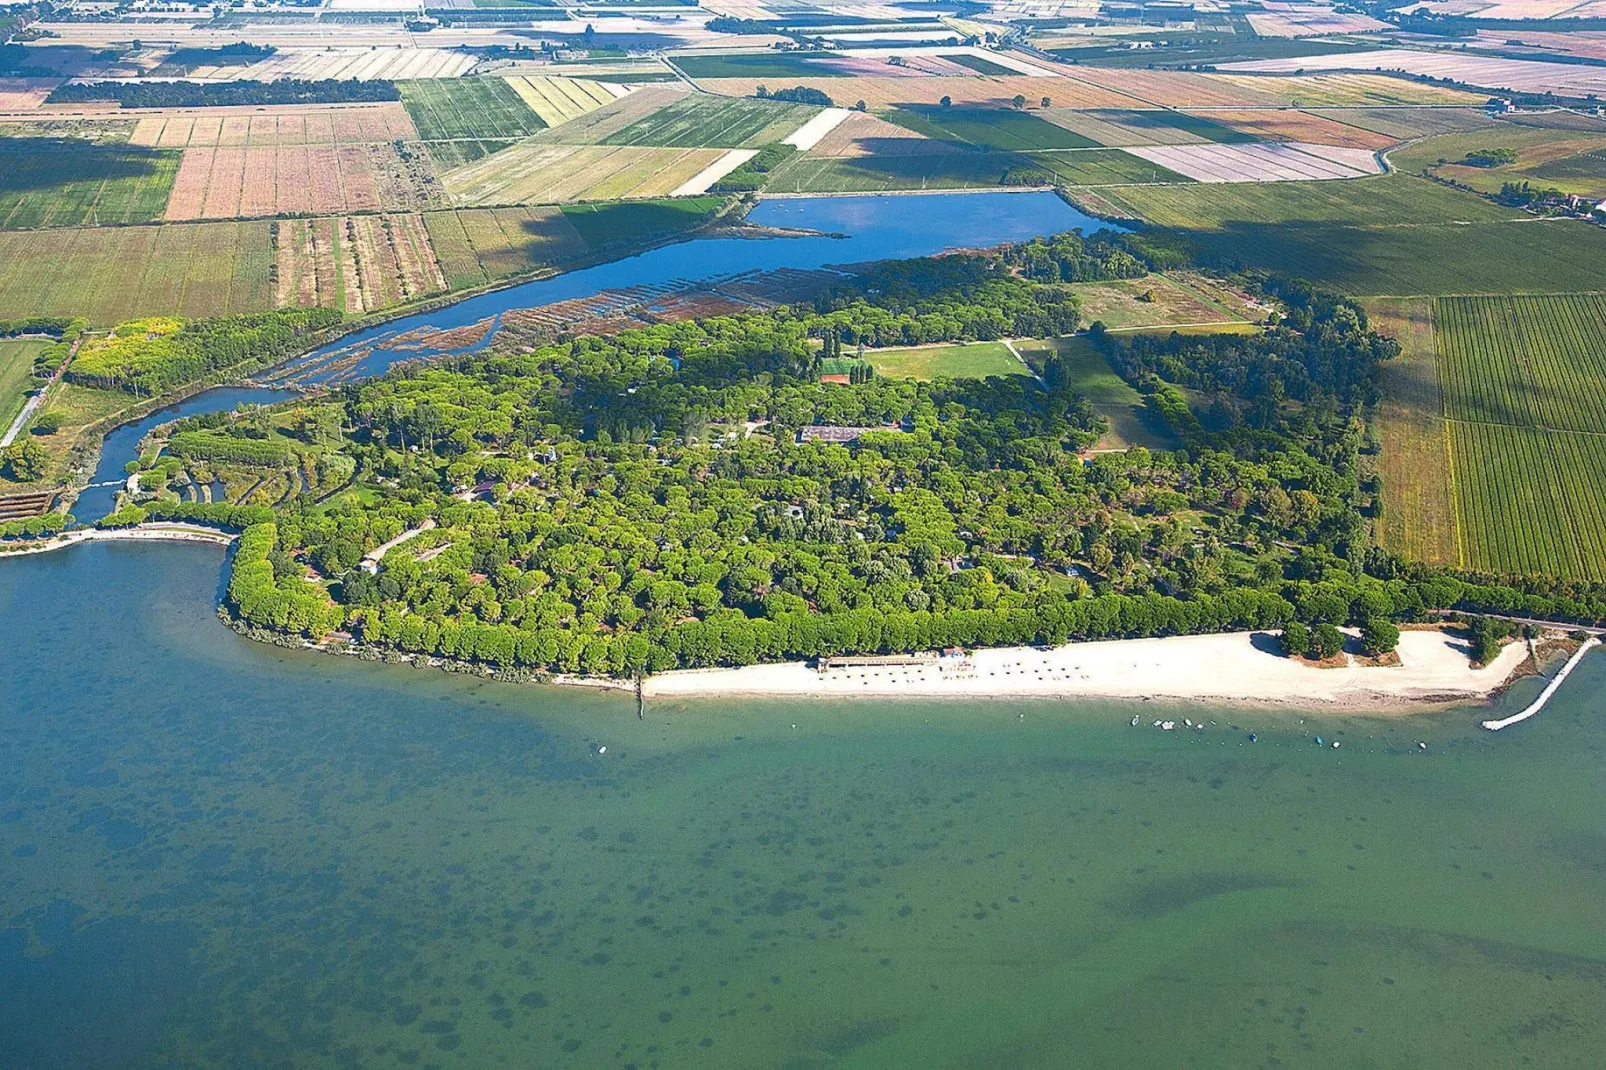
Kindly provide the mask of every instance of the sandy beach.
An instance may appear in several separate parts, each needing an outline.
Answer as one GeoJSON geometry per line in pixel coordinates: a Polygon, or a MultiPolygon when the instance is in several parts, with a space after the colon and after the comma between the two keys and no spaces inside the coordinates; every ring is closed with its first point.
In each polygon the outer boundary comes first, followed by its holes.
{"type": "Polygon", "coordinates": [[[647,678],[643,689],[648,698],[745,695],[786,697],[1047,698],[1164,699],[1341,709],[1369,713],[1396,713],[1487,697],[1506,683],[1528,654],[1524,642],[1510,643],[1490,667],[1472,668],[1463,642],[1438,630],[1412,630],[1400,635],[1398,666],[1365,666],[1351,658],[1348,667],[1318,668],[1275,654],[1275,638],[1267,633],[1237,633],[1068,644],[1048,651],[1024,647],[979,650],[965,657],[914,667],[833,668],[823,672],[800,662],[727,669],[672,671],[647,678]]]}
{"type": "Polygon", "coordinates": [[[52,552],[85,542],[112,541],[173,541],[209,543],[227,546],[237,537],[221,531],[165,522],[149,522],[135,527],[119,529],[75,529],[53,538],[15,544],[15,548],[0,548],[0,559],[52,552]]]}

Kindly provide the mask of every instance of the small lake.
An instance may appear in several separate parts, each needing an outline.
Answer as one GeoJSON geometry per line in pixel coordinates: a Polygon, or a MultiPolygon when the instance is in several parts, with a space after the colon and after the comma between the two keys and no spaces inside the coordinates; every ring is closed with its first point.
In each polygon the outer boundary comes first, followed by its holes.
{"type": "MultiPolygon", "coordinates": [[[[626,696],[505,684],[253,644],[222,628],[214,613],[224,555],[213,546],[92,543],[0,567],[0,1064],[9,1067],[910,1067],[1599,1067],[1606,1028],[1606,655],[1587,659],[1539,719],[1495,735],[1476,730],[1474,710],[1385,721],[1146,704],[711,701],[650,704],[643,723],[626,696]],[[1129,727],[1132,713],[1211,720],[1201,734],[1129,727]]],[[[1518,709],[1538,688],[1522,681],[1500,707],[1518,709]]]]}
{"type": "MultiPolygon", "coordinates": [[[[746,217],[754,224],[844,236],[835,237],[698,238],[596,266],[485,293],[358,332],[288,362],[287,367],[317,366],[335,352],[370,349],[346,374],[368,377],[382,374],[397,362],[440,354],[414,348],[388,349],[384,341],[425,328],[442,330],[471,325],[511,309],[534,307],[623,287],[708,280],[756,270],[811,269],[884,259],[926,256],[957,248],[980,247],[1078,229],[1088,233],[1111,226],[1074,209],[1050,192],[878,195],[762,200],[746,217]]],[[[267,386],[228,386],[210,390],[108,434],[92,485],[122,480],[126,463],[136,457],[137,444],[152,427],[178,417],[234,408],[243,403],[269,404],[294,395],[289,390],[267,386]]],[[[72,512],[87,523],[109,513],[115,501],[116,486],[93,486],[82,493],[72,512]]],[[[319,382],[316,372],[305,381],[319,382]]]]}

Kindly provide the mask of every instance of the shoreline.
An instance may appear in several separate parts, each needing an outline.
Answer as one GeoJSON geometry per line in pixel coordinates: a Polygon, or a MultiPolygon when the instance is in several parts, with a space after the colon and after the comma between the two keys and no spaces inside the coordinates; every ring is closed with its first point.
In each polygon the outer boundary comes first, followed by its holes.
{"type": "MultiPolygon", "coordinates": [[[[1275,650],[1275,637],[1267,631],[1075,642],[1048,649],[1032,647],[982,648],[961,656],[902,664],[845,664],[821,670],[802,660],[740,667],[672,670],[646,677],[640,684],[643,699],[754,698],[781,699],[1096,701],[1203,703],[1231,707],[1277,708],[1312,713],[1395,716],[1438,711],[1454,705],[1489,702],[1521,674],[1529,655],[1526,643],[1509,642],[1490,666],[1474,669],[1463,644],[1440,628],[1402,631],[1396,666],[1367,665],[1346,654],[1344,666],[1322,668],[1284,657],[1275,650]]],[[[242,627],[219,605],[219,615],[239,635],[272,645],[526,683],[636,692],[634,680],[545,673],[531,669],[505,669],[349,642],[320,642],[242,627]]],[[[238,536],[181,522],[154,522],[133,528],[77,530],[26,548],[0,552],[0,558],[48,553],[86,542],[166,541],[230,546],[238,536]]]]}

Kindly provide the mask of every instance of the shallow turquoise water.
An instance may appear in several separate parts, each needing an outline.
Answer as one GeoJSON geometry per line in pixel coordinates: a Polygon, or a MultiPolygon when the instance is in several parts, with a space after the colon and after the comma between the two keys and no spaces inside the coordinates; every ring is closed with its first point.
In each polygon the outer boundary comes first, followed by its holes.
{"type": "Polygon", "coordinates": [[[221,555],[207,546],[93,544],[0,566],[0,1065],[12,1066],[293,1065],[304,1066],[1598,1066],[1606,1043],[1606,658],[1594,654],[1537,721],[1494,736],[1475,730],[1473,710],[1393,722],[1159,707],[1219,722],[1201,735],[1130,729],[1131,704],[702,703],[652,706],[645,724],[620,697],[504,685],[249,644],[214,619],[221,555]],[[1315,733],[1344,742],[1341,751],[1314,747],[1315,733]]]}

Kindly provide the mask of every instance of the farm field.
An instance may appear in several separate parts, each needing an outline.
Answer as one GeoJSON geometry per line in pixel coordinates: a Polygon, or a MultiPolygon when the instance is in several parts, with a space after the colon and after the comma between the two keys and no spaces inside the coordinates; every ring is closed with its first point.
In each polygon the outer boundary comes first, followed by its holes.
{"type": "Polygon", "coordinates": [[[178,153],[70,138],[40,138],[0,137],[0,228],[33,228],[146,222],[161,217],[179,165],[178,153]]]}
{"type": "Polygon", "coordinates": [[[637,88],[627,96],[569,121],[540,135],[539,140],[550,143],[577,144],[601,144],[608,138],[669,105],[688,98],[690,92],[682,83],[637,88]]]}
{"type": "Polygon", "coordinates": [[[1370,131],[1398,140],[1405,140],[1437,134],[1490,127],[1498,123],[1481,109],[1432,107],[1428,108],[1347,108],[1323,109],[1314,113],[1344,124],[1370,131]]]}
{"type": "Polygon", "coordinates": [[[984,148],[1013,151],[1096,147],[1097,141],[1026,112],[993,108],[922,107],[894,108],[884,118],[930,138],[954,140],[984,148]]]}
{"type": "MultiPolygon", "coordinates": [[[[1034,105],[1047,95],[1053,107],[1121,109],[1143,107],[1143,103],[1126,94],[1073,78],[1019,75],[995,77],[888,77],[882,76],[807,78],[801,84],[824,91],[838,106],[849,107],[864,99],[869,109],[879,112],[898,105],[939,105],[944,95],[951,98],[953,106],[1011,107],[1014,96],[1021,95],[1034,105]]],[[[702,80],[698,83],[709,92],[734,97],[751,97],[761,83],[772,89],[780,88],[773,79],[723,78],[702,80]]]]}
{"type": "Polygon", "coordinates": [[[1113,371],[1104,357],[1083,335],[1042,340],[1024,340],[1016,343],[1017,348],[1028,361],[1038,366],[1051,355],[1060,355],[1073,389],[1089,400],[1096,412],[1107,420],[1109,429],[1096,445],[1102,449],[1124,449],[1139,446],[1155,449],[1174,449],[1180,445],[1162,419],[1145,405],[1142,395],[1113,371]]]}
{"type": "MultiPolygon", "coordinates": [[[[1588,224],[1559,220],[1546,222],[1515,221],[1499,223],[1353,227],[1330,223],[1232,224],[1225,229],[1199,235],[1200,251],[1217,263],[1246,265],[1301,278],[1356,296],[1553,292],[1563,288],[1606,288],[1606,233],[1588,224]]],[[[1097,191],[1109,195],[1114,187],[1097,191]]]]}
{"type": "Polygon", "coordinates": [[[49,341],[32,339],[0,339],[0,435],[4,432],[22,409],[28,392],[32,385],[31,375],[34,358],[49,345],[49,341]]]}
{"type": "Polygon", "coordinates": [[[267,221],[101,227],[29,232],[0,232],[0,318],[36,315],[84,316],[94,324],[108,324],[145,315],[172,313],[195,318],[266,309],[274,305],[274,285],[270,279],[274,258],[267,221]]]}
{"type": "Polygon", "coordinates": [[[555,127],[591,112],[627,94],[624,88],[594,81],[536,75],[532,76],[507,76],[503,79],[537,115],[547,127],[555,127]]]}
{"type": "Polygon", "coordinates": [[[426,213],[423,221],[445,285],[454,291],[530,271],[580,254],[587,244],[563,211],[550,208],[500,208],[426,213]]]}
{"type": "Polygon", "coordinates": [[[1402,348],[1401,356],[1380,365],[1381,397],[1377,407],[1376,426],[1383,447],[1376,462],[1382,482],[1383,513],[1377,534],[1384,547],[1407,558],[1459,567],[1462,561],[1457,530],[1449,445],[1440,389],[1433,316],[1434,302],[1431,298],[1372,299],[1364,303],[1373,329],[1399,340],[1402,348]]]}
{"type": "Polygon", "coordinates": [[[1606,195],[1606,123],[1593,130],[1546,128],[1503,123],[1477,132],[1440,135],[1399,149],[1390,155],[1391,163],[1404,170],[1415,171],[1430,168],[1443,177],[1450,178],[1484,192],[1498,192],[1504,183],[1529,181],[1537,185],[1554,186],[1565,192],[1589,196],[1606,195]],[[1460,163],[1469,153],[1484,149],[1508,149],[1518,154],[1514,163],[1493,167],[1481,167],[1460,163]],[[1443,165],[1436,164],[1441,158],[1449,162],[1443,165]]]}
{"type": "Polygon", "coordinates": [[[1335,223],[1355,226],[1421,223],[1487,222],[1523,218],[1519,212],[1407,175],[1386,175],[1343,182],[1298,182],[1273,185],[1251,183],[1137,187],[1118,191],[1100,191],[1102,195],[1154,225],[1187,229],[1221,229],[1232,223],[1335,223]]]}
{"type": "Polygon", "coordinates": [[[328,214],[385,208],[418,209],[439,201],[439,195],[424,160],[389,143],[332,146],[302,145],[236,148],[224,147],[185,148],[165,214],[167,220],[219,219],[286,214],[328,214]]]}
{"type": "Polygon", "coordinates": [[[1040,152],[1024,155],[1020,166],[1041,168],[1051,173],[1059,184],[1100,186],[1114,184],[1153,183],[1186,183],[1192,181],[1189,176],[1167,166],[1164,162],[1145,159],[1117,148],[1058,152],[1040,152]]]}
{"type": "Polygon", "coordinates": [[[1468,567],[1498,571],[1542,572],[1592,580],[1606,579],[1606,396],[1606,299],[1591,294],[1524,297],[1440,298],[1434,308],[1439,377],[1449,434],[1464,561],[1468,567]]]}
{"type": "Polygon", "coordinates": [[[781,141],[818,113],[819,109],[806,105],[756,100],[743,100],[697,95],[680,98],[624,128],[600,139],[602,144],[639,147],[722,148],[754,148],[781,141]]]}
{"type": "Polygon", "coordinates": [[[716,195],[665,200],[602,205],[565,206],[562,213],[590,248],[604,248],[622,243],[660,237],[693,228],[707,221],[726,201],[716,195]]]}
{"type": "Polygon", "coordinates": [[[1011,164],[1024,162],[1022,157],[966,151],[924,152],[915,153],[825,157],[802,153],[776,169],[766,188],[771,191],[797,193],[876,192],[900,190],[988,188],[998,186],[1011,164]]]}
{"type": "Polygon", "coordinates": [[[441,187],[461,206],[508,204],[535,201],[553,203],[587,200],[614,200],[662,197],[669,194],[725,154],[721,149],[703,149],[557,145],[540,141],[528,141],[442,174],[441,187]]]}
{"type": "Polygon", "coordinates": [[[132,145],[159,148],[275,146],[290,145],[328,145],[419,140],[418,132],[403,104],[386,102],[325,106],[283,106],[168,109],[141,112],[129,140],[132,145]]]}
{"type": "Polygon", "coordinates": [[[1250,144],[1209,144],[1136,147],[1129,150],[1131,154],[1199,182],[1214,183],[1315,181],[1355,178],[1380,173],[1381,166],[1371,153],[1364,149],[1298,143],[1277,142],[1250,144]]]}
{"type": "Polygon", "coordinates": [[[1301,107],[1357,107],[1424,104],[1482,106],[1488,96],[1411,82],[1381,74],[1326,74],[1291,77],[1191,72],[1118,69],[1079,66],[1060,68],[1067,76],[1129,97],[1126,107],[1206,108],[1301,107]]]}
{"type": "Polygon", "coordinates": [[[1395,70],[1457,81],[1485,88],[1537,93],[1553,93],[1581,97],[1606,91],[1606,71],[1592,66],[1402,49],[1382,49],[1343,55],[1289,59],[1274,59],[1228,64],[1227,69],[1281,72],[1303,69],[1308,72],[1326,69],[1395,70]]]}
{"type": "Polygon", "coordinates": [[[372,311],[447,289],[421,214],[397,214],[280,221],[271,224],[277,270],[274,301],[277,306],[324,306],[352,313],[372,311]]]}
{"type": "Polygon", "coordinates": [[[1326,114],[1284,109],[1270,110],[1216,110],[1208,115],[1209,120],[1238,132],[1243,143],[1258,140],[1297,142],[1369,150],[1379,150],[1397,143],[1397,137],[1342,122],[1326,114]]]}
{"type": "Polygon", "coordinates": [[[878,376],[887,378],[929,380],[935,378],[983,378],[991,376],[1023,375],[1029,372],[1002,341],[981,342],[867,350],[862,357],[873,366],[878,376]]]}
{"type": "Polygon", "coordinates": [[[515,139],[534,134],[547,125],[504,80],[499,78],[462,78],[398,82],[403,103],[414,122],[421,140],[428,141],[464,139],[477,140],[515,139]]]}

